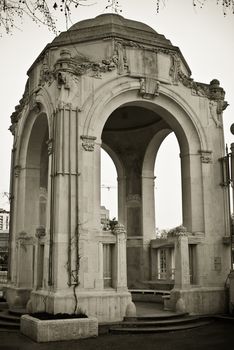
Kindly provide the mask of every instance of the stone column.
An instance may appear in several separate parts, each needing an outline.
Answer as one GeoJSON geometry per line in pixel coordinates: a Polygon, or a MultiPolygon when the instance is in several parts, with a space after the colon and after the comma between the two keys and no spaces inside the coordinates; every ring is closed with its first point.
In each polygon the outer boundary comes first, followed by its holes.
{"type": "Polygon", "coordinates": [[[181,155],[181,165],[182,187],[182,192],[183,214],[183,225],[187,228],[189,232],[204,232],[204,220],[203,207],[204,209],[203,200],[202,184],[201,163],[200,154],[189,154],[187,155],[181,155]]]}
{"type": "Polygon", "coordinates": [[[123,224],[117,224],[114,229],[114,233],[116,236],[116,270],[117,268],[116,275],[116,289],[121,292],[127,290],[127,280],[126,259],[126,231],[123,224]]]}
{"type": "Polygon", "coordinates": [[[50,223],[50,246],[49,267],[50,271],[49,282],[53,286],[54,290],[63,289],[72,284],[77,283],[77,256],[78,236],[79,220],[77,215],[78,211],[78,182],[79,178],[78,161],[78,111],[68,106],[63,108],[59,108],[54,116],[53,131],[53,136],[54,142],[51,174],[52,180],[50,192],[51,192],[50,223]]]}
{"type": "Polygon", "coordinates": [[[81,138],[82,147],[80,151],[80,180],[79,201],[80,215],[79,213],[80,227],[80,261],[79,278],[80,282],[79,289],[90,289],[94,288],[98,289],[102,288],[102,284],[101,279],[103,278],[100,273],[102,270],[102,262],[98,263],[102,258],[102,251],[100,255],[99,242],[99,237],[101,233],[100,210],[100,157],[101,149],[100,140],[96,140],[95,136],[82,135],[81,138]]]}
{"type": "Polygon", "coordinates": [[[122,176],[117,178],[118,184],[118,221],[124,223],[125,227],[126,225],[126,214],[125,210],[126,194],[126,176],[122,176]]]}
{"type": "Polygon", "coordinates": [[[187,233],[185,232],[178,232],[176,236],[175,249],[175,289],[186,289],[190,284],[189,263],[188,239],[187,233]]]}
{"type": "Polygon", "coordinates": [[[155,207],[154,188],[154,184],[155,176],[142,176],[142,216],[143,236],[143,240],[146,242],[150,242],[150,240],[155,238],[155,207]]]}
{"type": "Polygon", "coordinates": [[[150,256],[150,241],[155,238],[155,211],[154,184],[155,176],[143,175],[142,178],[142,222],[143,244],[143,260],[144,264],[143,273],[143,279],[148,281],[151,277],[150,256]]]}
{"type": "Polygon", "coordinates": [[[24,206],[22,204],[18,206],[18,194],[19,180],[21,169],[22,168],[18,165],[14,165],[14,169],[11,170],[11,186],[12,190],[11,197],[11,210],[10,231],[10,252],[11,250],[10,259],[11,259],[10,264],[10,271],[11,269],[10,275],[8,278],[10,277],[10,282],[14,284],[16,283],[17,268],[16,247],[16,243],[17,221],[17,210],[24,206]]]}

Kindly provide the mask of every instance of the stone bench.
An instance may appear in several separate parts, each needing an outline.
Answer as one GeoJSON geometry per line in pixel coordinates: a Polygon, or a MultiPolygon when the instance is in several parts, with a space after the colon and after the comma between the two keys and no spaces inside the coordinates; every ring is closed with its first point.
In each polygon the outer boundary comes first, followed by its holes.
{"type": "Polygon", "coordinates": [[[130,289],[129,291],[132,295],[132,297],[133,301],[152,302],[158,302],[162,303],[163,301],[163,299],[161,299],[165,296],[169,296],[170,298],[170,291],[166,290],[160,290],[142,289],[130,289]]]}

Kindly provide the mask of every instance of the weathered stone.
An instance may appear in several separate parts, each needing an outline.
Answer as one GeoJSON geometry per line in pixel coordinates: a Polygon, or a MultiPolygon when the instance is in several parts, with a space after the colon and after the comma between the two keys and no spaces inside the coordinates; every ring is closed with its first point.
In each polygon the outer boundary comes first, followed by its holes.
{"type": "Polygon", "coordinates": [[[94,337],[98,336],[98,323],[96,318],[85,318],[54,320],[40,320],[34,317],[27,315],[22,315],[20,323],[20,329],[21,333],[27,336],[37,342],[46,342],[66,340],[73,340],[94,337]]]}
{"type": "Polygon", "coordinates": [[[79,306],[91,317],[97,317],[100,322],[121,321],[125,315],[127,305],[132,302],[128,288],[142,288],[146,280],[153,284],[166,278],[167,286],[173,287],[170,305],[175,308],[178,299],[183,298],[186,310],[199,313],[225,310],[225,303],[221,301],[225,292],[225,283],[230,267],[230,247],[223,243],[223,238],[230,235],[227,189],[228,179],[222,179],[219,160],[224,155],[222,121],[222,112],[227,107],[224,90],[215,79],[208,84],[198,83],[192,78],[190,69],[179,49],[163,36],[145,24],[127,19],[115,14],[107,14],[77,23],[47,46],[28,70],[29,77],[23,97],[11,117],[15,151],[12,167],[12,210],[10,278],[6,293],[10,306],[16,302],[24,308],[30,298],[29,306],[31,311],[64,312],[71,313],[79,306]],[[172,131],[176,134],[180,147],[183,218],[183,226],[169,232],[159,242],[155,240],[155,216],[154,167],[159,148],[164,140],[172,131]],[[113,230],[102,230],[100,222],[100,155],[101,147],[107,150],[116,165],[118,177],[118,223],[113,230]],[[167,269],[159,267],[165,259],[168,263],[167,269]]]}

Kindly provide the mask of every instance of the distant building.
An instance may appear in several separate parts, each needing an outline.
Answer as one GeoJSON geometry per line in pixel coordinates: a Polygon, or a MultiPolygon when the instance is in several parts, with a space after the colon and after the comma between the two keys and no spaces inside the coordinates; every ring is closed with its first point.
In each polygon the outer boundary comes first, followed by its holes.
{"type": "Polygon", "coordinates": [[[105,229],[103,230],[107,229],[107,228],[109,224],[109,210],[104,207],[106,206],[101,206],[101,210],[100,215],[102,228],[105,229]]]}
{"type": "Polygon", "coordinates": [[[0,271],[5,271],[7,270],[8,250],[9,229],[10,214],[9,211],[0,208],[0,271]]]}

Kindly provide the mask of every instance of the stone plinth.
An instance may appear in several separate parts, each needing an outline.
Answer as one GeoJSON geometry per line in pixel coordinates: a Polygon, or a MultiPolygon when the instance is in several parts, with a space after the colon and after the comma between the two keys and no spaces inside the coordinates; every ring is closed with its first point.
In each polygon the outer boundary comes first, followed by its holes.
{"type": "Polygon", "coordinates": [[[170,306],[173,310],[179,309],[177,308],[183,304],[184,310],[185,311],[191,314],[218,314],[227,312],[228,299],[226,290],[222,287],[195,287],[197,288],[183,289],[174,289],[171,291],[170,306]]]}
{"type": "Polygon", "coordinates": [[[37,342],[45,342],[65,340],[72,340],[84,338],[95,337],[98,335],[98,322],[96,318],[67,319],[57,320],[40,320],[36,318],[32,317],[28,315],[23,315],[21,318],[20,329],[21,333],[27,336],[37,342]]]}
{"type": "MultiPolygon", "coordinates": [[[[98,319],[98,322],[113,322],[122,321],[126,313],[127,306],[131,301],[131,294],[128,292],[120,292],[118,293],[113,290],[108,291],[90,292],[78,292],[78,308],[89,317],[94,317],[98,319]]],[[[59,291],[52,293],[48,293],[41,291],[36,291],[31,293],[30,303],[31,310],[28,312],[46,312],[54,314],[59,313],[73,313],[75,304],[74,297],[71,291],[59,291]]]]}

